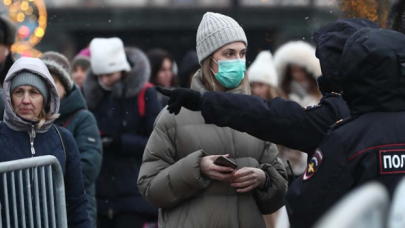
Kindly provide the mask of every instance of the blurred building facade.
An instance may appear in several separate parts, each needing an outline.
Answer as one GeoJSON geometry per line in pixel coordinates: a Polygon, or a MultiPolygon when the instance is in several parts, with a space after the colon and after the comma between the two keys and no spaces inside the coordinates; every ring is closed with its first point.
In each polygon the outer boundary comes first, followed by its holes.
{"type": "Polygon", "coordinates": [[[71,58],[75,55],[77,51],[87,46],[92,38],[117,36],[121,38],[127,46],[136,46],[146,51],[152,48],[162,48],[168,50],[178,62],[187,51],[195,49],[195,37],[198,26],[203,14],[208,11],[223,13],[236,19],[243,27],[248,37],[249,43],[248,62],[252,61],[258,52],[262,50],[273,50],[290,39],[311,41],[312,33],[321,26],[334,20],[339,17],[336,0],[44,0],[47,10],[47,26],[45,34],[36,48],[41,51],[53,50],[62,52],[71,58]]]}

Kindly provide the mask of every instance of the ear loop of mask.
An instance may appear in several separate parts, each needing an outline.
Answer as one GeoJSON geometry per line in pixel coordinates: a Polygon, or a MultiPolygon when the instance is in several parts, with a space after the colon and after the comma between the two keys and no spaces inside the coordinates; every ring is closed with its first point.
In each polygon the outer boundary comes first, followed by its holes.
{"type": "MultiPolygon", "coordinates": [[[[210,82],[213,87],[214,91],[216,91],[216,85],[212,77],[210,77],[211,82],[210,82]]],[[[218,66],[219,68],[219,65],[217,61],[211,57],[210,57],[218,66]]],[[[214,76],[215,78],[215,74],[211,67],[210,68],[210,69],[214,76]]]]}

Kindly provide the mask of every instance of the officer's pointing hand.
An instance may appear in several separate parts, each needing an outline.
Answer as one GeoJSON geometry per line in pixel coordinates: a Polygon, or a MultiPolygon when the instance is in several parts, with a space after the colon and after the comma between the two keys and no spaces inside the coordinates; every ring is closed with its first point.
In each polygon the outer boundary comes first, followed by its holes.
{"type": "Polygon", "coordinates": [[[169,113],[177,115],[180,111],[182,107],[183,107],[192,111],[201,111],[200,107],[201,93],[190,89],[185,89],[183,88],[171,90],[165,89],[161,87],[156,87],[156,90],[160,92],[162,94],[166,96],[170,97],[168,104],[168,109],[169,113]]]}

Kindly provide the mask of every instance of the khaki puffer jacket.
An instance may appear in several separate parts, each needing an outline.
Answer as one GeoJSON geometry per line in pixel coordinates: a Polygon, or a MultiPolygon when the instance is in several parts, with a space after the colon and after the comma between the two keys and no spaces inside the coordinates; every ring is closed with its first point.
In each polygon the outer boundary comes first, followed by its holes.
{"type": "MultiPolygon", "coordinates": [[[[138,181],[138,186],[141,193],[152,205],[160,208],[159,217],[159,228],[264,228],[265,224],[262,215],[273,213],[283,206],[284,196],[287,189],[286,172],[278,156],[277,147],[271,143],[262,141],[247,134],[236,131],[229,128],[221,128],[214,125],[205,124],[201,112],[192,112],[183,108],[178,116],[171,115],[165,108],[156,120],[155,127],[146,147],[138,181]],[[206,155],[219,155],[221,154],[229,154],[230,158],[236,162],[239,168],[246,167],[254,167],[262,169],[269,175],[271,182],[270,187],[265,190],[256,189],[248,193],[240,194],[228,183],[213,180],[201,175],[199,167],[200,159],[206,155]]],[[[197,72],[192,84],[192,89],[203,92],[206,90],[201,82],[201,75],[197,72]]],[[[240,87],[230,92],[242,92],[240,87]]]]}

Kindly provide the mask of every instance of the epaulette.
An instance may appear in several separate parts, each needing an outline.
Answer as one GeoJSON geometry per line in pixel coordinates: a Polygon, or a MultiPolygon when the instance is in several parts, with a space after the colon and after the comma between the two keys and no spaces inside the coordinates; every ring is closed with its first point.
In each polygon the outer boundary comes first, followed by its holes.
{"type": "Polygon", "coordinates": [[[335,130],[344,125],[354,120],[356,118],[350,117],[347,118],[338,120],[334,125],[333,124],[330,130],[332,131],[335,130]]]}
{"type": "Polygon", "coordinates": [[[321,99],[320,103],[324,103],[323,102],[325,99],[333,97],[337,98],[341,98],[342,97],[341,94],[333,92],[331,93],[326,93],[321,99]]]}
{"type": "Polygon", "coordinates": [[[317,105],[306,106],[302,108],[306,111],[312,110],[317,108],[322,107],[322,104],[319,104],[317,105]]]}

